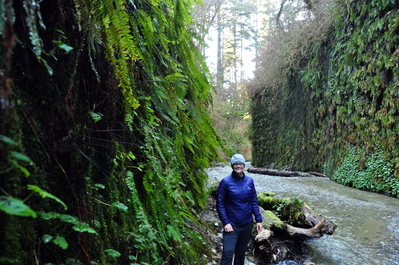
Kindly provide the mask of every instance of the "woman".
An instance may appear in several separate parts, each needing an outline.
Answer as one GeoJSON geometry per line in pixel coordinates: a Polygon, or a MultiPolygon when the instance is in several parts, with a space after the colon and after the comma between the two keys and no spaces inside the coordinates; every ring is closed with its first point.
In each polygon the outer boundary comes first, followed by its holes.
{"type": "Polygon", "coordinates": [[[235,154],[231,159],[230,164],[233,170],[232,174],[222,179],[219,185],[218,189],[216,206],[219,217],[224,226],[223,237],[223,252],[220,265],[232,265],[234,256],[234,265],[244,265],[246,249],[252,233],[253,223],[253,216],[255,216],[257,232],[259,233],[262,229],[262,217],[260,213],[255,186],[252,178],[244,174],[245,160],[242,154],[235,154]]]}

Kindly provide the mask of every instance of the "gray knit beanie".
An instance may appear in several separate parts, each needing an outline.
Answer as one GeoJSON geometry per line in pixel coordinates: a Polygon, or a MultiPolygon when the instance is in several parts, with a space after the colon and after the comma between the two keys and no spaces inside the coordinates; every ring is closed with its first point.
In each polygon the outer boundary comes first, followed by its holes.
{"type": "Polygon", "coordinates": [[[239,162],[243,163],[245,168],[245,159],[243,155],[239,154],[236,154],[232,156],[230,161],[230,165],[233,166],[234,163],[239,162]]]}

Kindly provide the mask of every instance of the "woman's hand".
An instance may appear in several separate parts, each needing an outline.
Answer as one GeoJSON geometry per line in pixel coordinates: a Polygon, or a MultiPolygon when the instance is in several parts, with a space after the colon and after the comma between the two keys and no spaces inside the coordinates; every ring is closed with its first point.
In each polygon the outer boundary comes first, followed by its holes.
{"type": "Polygon", "coordinates": [[[259,233],[263,230],[263,226],[262,223],[256,223],[256,228],[258,233],[259,233]]]}
{"type": "Polygon", "coordinates": [[[230,223],[224,226],[224,231],[227,232],[233,232],[234,231],[232,226],[230,223]]]}

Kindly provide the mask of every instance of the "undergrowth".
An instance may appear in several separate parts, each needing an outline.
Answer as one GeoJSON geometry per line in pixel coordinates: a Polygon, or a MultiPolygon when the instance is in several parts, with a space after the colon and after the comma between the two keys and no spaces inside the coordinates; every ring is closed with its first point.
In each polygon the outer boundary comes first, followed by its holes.
{"type": "Polygon", "coordinates": [[[362,155],[359,149],[353,147],[350,148],[341,165],[334,173],[333,180],[341,184],[364,190],[369,191],[391,194],[395,196],[399,196],[399,180],[393,175],[394,168],[393,164],[383,157],[383,152],[379,150],[372,154],[366,156],[362,155]]]}

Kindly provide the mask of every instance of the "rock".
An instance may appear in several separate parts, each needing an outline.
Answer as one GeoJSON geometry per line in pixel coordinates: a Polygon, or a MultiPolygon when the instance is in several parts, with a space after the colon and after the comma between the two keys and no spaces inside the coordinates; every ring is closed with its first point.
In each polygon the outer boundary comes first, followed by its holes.
{"type": "Polygon", "coordinates": [[[282,261],[276,264],[277,265],[300,265],[300,264],[292,260],[285,260],[283,261],[282,261]]]}

